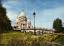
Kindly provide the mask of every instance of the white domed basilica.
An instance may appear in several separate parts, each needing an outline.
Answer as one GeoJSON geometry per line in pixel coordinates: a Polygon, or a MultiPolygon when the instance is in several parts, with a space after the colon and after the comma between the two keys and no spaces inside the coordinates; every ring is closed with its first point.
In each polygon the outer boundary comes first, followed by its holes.
{"type": "Polygon", "coordinates": [[[16,27],[19,29],[28,29],[32,28],[31,22],[27,17],[25,12],[24,11],[20,13],[21,14],[17,16],[16,23],[16,27]]]}

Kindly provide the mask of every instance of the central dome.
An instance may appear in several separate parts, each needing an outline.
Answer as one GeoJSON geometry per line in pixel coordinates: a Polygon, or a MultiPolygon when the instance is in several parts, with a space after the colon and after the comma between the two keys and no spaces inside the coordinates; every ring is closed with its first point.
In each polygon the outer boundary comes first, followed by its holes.
{"type": "Polygon", "coordinates": [[[19,15],[18,17],[26,16],[26,14],[23,10],[19,15]]]}
{"type": "Polygon", "coordinates": [[[25,12],[21,12],[19,16],[26,16],[25,12]]]}

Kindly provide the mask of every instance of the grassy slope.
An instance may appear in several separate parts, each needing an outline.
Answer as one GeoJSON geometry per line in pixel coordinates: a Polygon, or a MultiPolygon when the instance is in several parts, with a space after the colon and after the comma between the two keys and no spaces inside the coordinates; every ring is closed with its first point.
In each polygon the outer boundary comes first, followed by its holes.
{"type": "Polygon", "coordinates": [[[8,44],[9,43],[11,39],[18,40],[22,40],[28,42],[26,43],[30,43],[36,39],[36,40],[40,41],[49,42],[54,41],[52,42],[57,42],[63,44],[64,40],[64,36],[53,35],[52,33],[52,35],[48,34],[45,34],[40,36],[36,36],[29,33],[24,34],[26,33],[16,32],[8,32],[10,33],[5,33],[1,34],[1,39],[0,37],[1,41],[1,44],[8,44]]]}
{"type": "Polygon", "coordinates": [[[0,36],[2,36],[1,39],[1,43],[3,44],[7,44],[10,40],[14,38],[15,39],[24,39],[25,35],[24,33],[16,32],[10,32],[8,33],[4,33],[0,36]]]}

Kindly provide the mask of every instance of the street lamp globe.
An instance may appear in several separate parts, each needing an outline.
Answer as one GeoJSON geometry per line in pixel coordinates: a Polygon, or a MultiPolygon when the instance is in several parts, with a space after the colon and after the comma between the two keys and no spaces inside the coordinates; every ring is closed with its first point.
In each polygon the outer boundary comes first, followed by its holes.
{"type": "Polygon", "coordinates": [[[34,13],[33,11],[33,15],[36,15],[35,11],[34,13]]]}

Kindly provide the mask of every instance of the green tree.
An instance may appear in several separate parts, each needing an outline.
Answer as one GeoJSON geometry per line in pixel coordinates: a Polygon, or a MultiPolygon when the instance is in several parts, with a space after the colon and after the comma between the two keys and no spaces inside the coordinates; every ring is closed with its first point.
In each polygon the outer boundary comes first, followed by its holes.
{"type": "Polygon", "coordinates": [[[0,0],[0,34],[2,32],[6,32],[12,29],[11,25],[11,21],[9,19],[6,15],[6,8],[3,7],[1,1],[3,0],[0,0]]]}
{"type": "Polygon", "coordinates": [[[62,27],[62,30],[64,34],[64,27],[62,27]]]}
{"type": "Polygon", "coordinates": [[[53,27],[56,31],[57,32],[62,32],[62,20],[58,18],[55,20],[54,19],[53,26],[53,27]]]}

